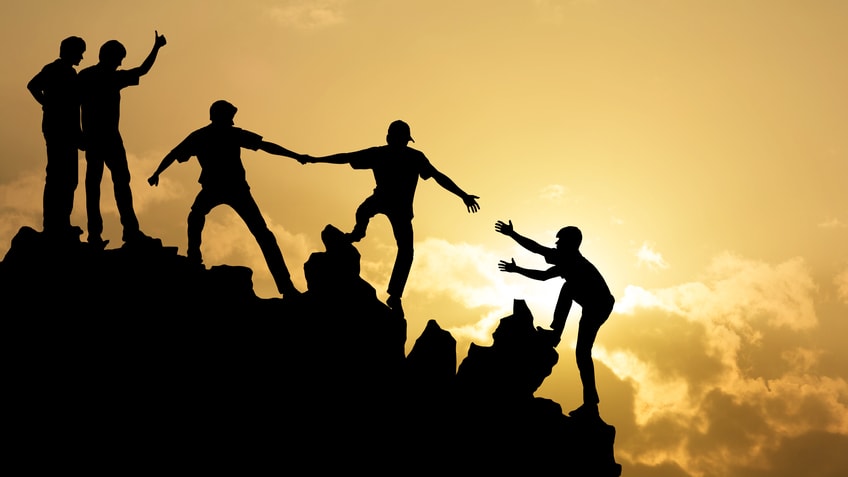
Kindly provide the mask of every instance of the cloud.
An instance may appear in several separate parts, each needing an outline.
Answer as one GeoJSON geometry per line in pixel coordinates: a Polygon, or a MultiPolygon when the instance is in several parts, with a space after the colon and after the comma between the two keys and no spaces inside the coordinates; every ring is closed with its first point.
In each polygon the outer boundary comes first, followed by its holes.
{"type": "Polygon", "coordinates": [[[471,309],[481,309],[484,314],[477,322],[457,324],[448,328],[457,340],[470,339],[476,342],[487,342],[491,340],[491,334],[499,319],[511,314],[515,289],[507,283],[507,276],[496,268],[499,257],[481,247],[464,243],[455,244],[439,239],[431,238],[415,244],[415,259],[407,289],[430,295],[443,294],[471,309]]]}
{"type": "Polygon", "coordinates": [[[843,303],[848,304],[848,268],[837,275],[834,280],[839,298],[841,299],[843,303]]]}
{"type": "Polygon", "coordinates": [[[540,191],[540,197],[545,200],[559,203],[563,198],[568,190],[565,186],[554,184],[546,186],[540,191]]]}
{"type": "Polygon", "coordinates": [[[268,12],[271,17],[283,25],[299,28],[311,29],[328,27],[346,22],[343,8],[348,0],[288,0],[280,2],[280,5],[270,8],[268,12]]]}
{"type": "MultiPolygon", "coordinates": [[[[208,267],[221,264],[250,267],[253,271],[254,289],[259,297],[274,297],[279,296],[264,257],[258,244],[243,221],[233,210],[226,206],[214,209],[215,215],[208,216],[203,233],[203,243],[201,248],[204,259],[204,264],[208,267]]],[[[274,234],[282,252],[293,281],[300,290],[306,290],[305,279],[301,264],[305,263],[311,253],[316,250],[314,246],[305,235],[291,233],[281,226],[272,222],[266,216],[266,222],[274,234]]]]}
{"type": "Polygon", "coordinates": [[[643,243],[639,250],[637,252],[637,265],[640,266],[645,265],[651,270],[655,271],[669,268],[669,266],[660,253],[652,249],[652,247],[647,243],[643,243]]]}
{"type": "Polygon", "coordinates": [[[832,217],[819,223],[818,227],[826,229],[840,229],[848,227],[848,224],[844,223],[840,219],[832,217]]]}
{"type": "MultiPolygon", "coordinates": [[[[635,431],[624,446],[617,446],[617,455],[639,466],[678,466],[691,475],[745,475],[744,470],[768,468],[768,458],[790,443],[812,432],[848,436],[848,384],[844,376],[822,375],[819,365],[822,356],[842,350],[822,350],[811,338],[819,323],[815,304],[819,291],[804,260],[796,257],[774,265],[724,253],[714,259],[701,280],[652,291],[633,285],[628,286],[618,303],[601,343],[595,346],[595,358],[634,388],[635,431]],[[662,440],[662,436],[675,435],[674,441],[662,440]]],[[[840,278],[840,287],[848,278],[840,278]]]]}

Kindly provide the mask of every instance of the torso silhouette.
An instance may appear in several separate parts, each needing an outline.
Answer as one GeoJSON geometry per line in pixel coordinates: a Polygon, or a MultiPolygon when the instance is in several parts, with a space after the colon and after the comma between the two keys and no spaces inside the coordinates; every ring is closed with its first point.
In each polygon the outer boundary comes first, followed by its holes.
{"type": "Polygon", "coordinates": [[[77,72],[69,62],[58,59],[44,67],[34,80],[44,95],[42,130],[44,134],[49,136],[58,135],[70,135],[72,139],[79,132],[80,126],[78,79],[77,72]]]}
{"type": "Polygon", "coordinates": [[[566,285],[573,300],[582,306],[600,305],[608,303],[612,296],[611,292],[606,282],[596,267],[578,252],[567,254],[562,253],[555,249],[551,249],[545,256],[546,262],[553,265],[553,271],[566,280],[566,285]]]}
{"type": "Polygon", "coordinates": [[[129,86],[138,85],[141,75],[137,68],[126,70],[112,70],[98,63],[79,72],[79,80],[81,91],[82,125],[86,135],[96,134],[113,134],[119,132],[121,90],[129,86]]]}
{"type": "Polygon", "coordinates": [[[405,146],[398,146],[384,145],[353,152],[350,164],[354,169],[372,169],[376,184],[373,195],[380,203],[382,209],[387,212],[413,216],[413,200],[419,177],[423,179],[429,179],[433,174],[435,170],[427,158],[421,151],[405,146]]]}
{"type": "Polygon", "coordinates": [[[231,189],[235,187],[248,187],[245,170],[240,156],[241,148],[256,150],[261,146],[262,136],[252,132],[237,127],[212,123],[191,133],[186,139],[175,148],[180,163],[188,160],[190,156],[197,156],[202,170],[198,181],[206,188],[222,188],[231,189]]]}

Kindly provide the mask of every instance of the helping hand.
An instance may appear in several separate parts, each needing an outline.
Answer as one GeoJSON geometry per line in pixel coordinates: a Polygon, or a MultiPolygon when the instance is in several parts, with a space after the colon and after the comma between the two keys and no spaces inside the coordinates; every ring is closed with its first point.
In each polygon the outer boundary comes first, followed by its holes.
{"type": "Polygon", "coordinates": [[[496,231],[505,235],[510,236],[514,233],[514,227],[510,219],[507,224],[502,221],[497,221],[495,225],[495,229],[496,231]]]}
{"type": "Polygon", "coordinates": [[[480,198],[478,196],[467,194],[463,199],[469,213],[476,213],[480,208],[480,207],[476,200],[476,199],[480,198]]]}
{"type": "Polygon", "coordinates": [[[158,174],[154,174],[149,178],[148,179],[148,183],[152,186],[158,186],[159,180],[159,176],[158,174]]]}
{"type": "Polygon", "coordinates": [[[512,260],[509,262],[503,260],[499,261],[498,266],[499,270],[501,271],[513,273],[517,271],[518,267],[514,259],[510,259],[512,260]]]}

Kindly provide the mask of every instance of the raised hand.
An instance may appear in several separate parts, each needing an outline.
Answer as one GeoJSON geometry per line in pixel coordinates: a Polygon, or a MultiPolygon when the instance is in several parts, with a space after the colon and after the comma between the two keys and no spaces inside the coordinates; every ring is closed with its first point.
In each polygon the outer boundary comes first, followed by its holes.
{"type": "Polygon", "coordinates": [[[518,271],[518,267],[513,257],[509,262],[503,260],[499,261],[498,266],[499,270],[504,272],[508,272],[512,273],[518,271]]]}
{"type": "Polygon", "coordinates": [[[510,219],[507,224],[502,221],[497,221],[495,225],[495,231],[505,235],[510,236],[514,233],[514,227],[510,219]]]}
{"type": "Polygon", "coordinates": [[[155,45],[157,48],[161,48],[161,47],[166,45],[167,41],[164,35],[160,35],[159,36],[158,31],[155,31],[155,45]]]}

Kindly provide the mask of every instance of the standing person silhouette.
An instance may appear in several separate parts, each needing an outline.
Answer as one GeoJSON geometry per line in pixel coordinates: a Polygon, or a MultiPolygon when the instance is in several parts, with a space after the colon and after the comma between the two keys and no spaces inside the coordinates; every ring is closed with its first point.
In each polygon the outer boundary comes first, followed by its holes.
{"type": "Polygon", "coordinates": [[[126,55],[126,48],[116,40],[110,40],[103,44],[99,52],[99,63],[82,70],[79,74],[82,95],[81,100],[82,126],[85,141],[87,166],[85,179],[86,205],[88,220],[88,242],[100,248],[105,247],[108,242],[102,239],[103,222],[100,210],[100,189],[104,166],[109,168],[114,188],[114,194],[123,230],[122,240],[127,244],[155,240],[141,232],[133,205],[127,156],[119,129],[121,89],[139,84],[141,76],[147,74],[155,62],[159,49],[167,44],[165,37],[155,32],[154,47],[140,66],[126,70],[118,69],[126,55]]]}
{"type": "Polygon", "coordinates": [[[531,252],[542,255],[551,267],[545,270],[538,270],[519,267],[513,258],[510,262],[501,260],[498,265],[501,271],[520,274],[529,278],[542,281],[559,276],[566,280],[560,292],[553,315],[552,330],[539,330],[546,334],[553,346],[558,345],[573,301],[583,307],[579,325],[576,348],[576,360],[583,387],[583,405],[568,414],[574,417],[583,416],[597,416],[599,399],[595,379],[594,366],[591,353],[599,328],[610,316],[615,301],[606,282],[596,267],[579,252],[579,247],[582,241],[582,233],[577,227],[569,226],[562,228],[556,235],[557,239],[555,248],[546,247],[516,232],[511,221],[507,223],[498,220],[495,225],[496,231],[510,237],[523,247],[531,252]]]}
{"type": "Polygon", "coordinates": [[[79,156],[78,150],[83,148],[80,121],[80,101],[77,72],[74,67],[79,65],[87,46],[81,37],[71,36],[63,40],[60,45],[59,58],[43,67],[27,84],[27,88],[43,109],[42,130],[46,145],[47,160],[45,185],[43,195],[43,230],[48,236],[62,240],[67,239],[76,239],[82,232],[80,228],[71,226],[70,217],[73,207],[74,195],[78,182],[79,170],[78,166],[79,156]]]}
{"type": "Polygon", "coordinates": [[[280,293],[287,296],[296,296],[301,293],[295,288],[275,237],[268,227],[250,191],[240,153],[241,148],[264,151],[271,154],[298,159],[302,163],[304,157],[281,146],[264,140],[260,135],[234,126],[234,117],[238,108],[226,101],[220,100],[213,103],[210,108],[210,124],[193,132],[166,155],[148,181],[151,186],[158,185],[159,175],[175,161],[185,162],[193,156],[197,157],[201,167],[199,181],[201,187],[188,216],[188,258],[198,264],[202,263],[201,241],[206,215],[217,205],[229,205],[242,218],[257,241],[280,293]]]}
{"type": "Polygon", "coordinates": [[[398,119],[389,125],[386,140],[387,144],[357,151],[318,157],[307,156],[306,162],[318,162],[340,164],[350,164],[353,169],[372,169],[376,185],[372,195],[365,199],[355,212],[356,223],[352,231],[347,235],[353,243],[365,237],[368,224],[371,218],[378,214],[383,214],[389,219],[397,245],[397,254],[387,291],[389,295],[387,305],[398,313],[403,314],[401,299],[413,261],[413,200],[419,177],[426,180],[432,177],[443,188],[461,198],[470,213],[477,212],[480,207],[476,200],[478,196],[467,194],[448,177],[436,169],[422,152],[407,146],[410,141],[414,142],[408,124],[398,119]]]}

